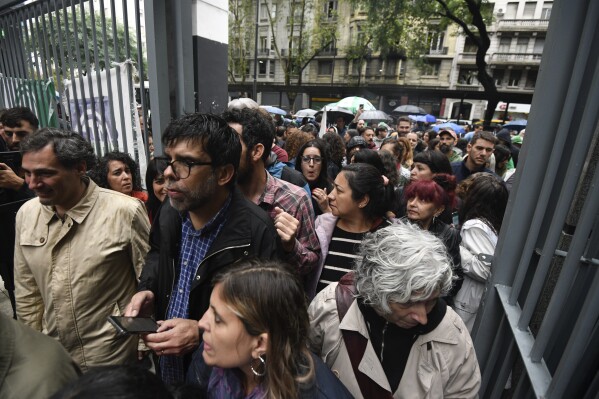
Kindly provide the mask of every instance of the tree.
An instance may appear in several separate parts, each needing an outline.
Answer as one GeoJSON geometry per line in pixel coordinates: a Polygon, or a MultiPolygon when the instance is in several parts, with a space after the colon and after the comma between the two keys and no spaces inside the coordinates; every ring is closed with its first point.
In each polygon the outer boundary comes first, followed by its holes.
{"type": "MultiPolygon", "coordinates": [[[[272,49],[283,73],[286,93],[290,106],[294,106],[297,95],[302,84],[302,73],[310,63],[323,49],[334,45],[337,33],[336,12],[325,9],[325,0],[270,0],[260,3],[260,19],[266,21],[271,38],[270,46],[266,44],[267,48],[258,49],[264,51],[272,49]]],[[[255,2],[260,0],[229,0],[229,7],[231,11],[229,37],[229,77],[232,82],[236,82],[236,76],[240,76],[243,84],[248,74],[251,59],[247,56],[253,52],[255,20],[255,2]]]]}
{"type": "Polygon", "coordinates": [[[366,13],[368,17],[366,42],[374,51],[389,52],[398,52],[409,58],[422,61],[421,55],[426,53],[428,44],[425,40],[432,29],[445,29],[448,24],[456,23],[464,34],[477,46],[476,58],[477,77],[484,89],[488,103],[485,115],[485,124],[489,124],[500,98],[495,82],[488,70],[485,58],[490,45],[490,41],[487,26],[492,20],[492,4],[487,0],[391,0],[385,2],[384,7],[379,0],[350,0],[354,6],[361,7],[366,13]],[[440,19],[435,28],[429,22],[436,18],[440,19]]]}
{"type": "Polygon", "coordinates": [[[286,93],[291,107],[293,108],[302,80],[303,71],[318,54],[327,47],[334,45],[337,33],[336,12],[329,10],[325,13],[325,0],[273,0],[272,4],[276,6],[277,10],[288,9],[288,13],[282,12],[279,17],[273,12],[268,2],[264,3],[266,6],[270,29],[273,40],[274,50],[284,73],[284,83],[287,89],[286,93]],[[287,25],[286,37],[278,37],[277,30],[281,23],[287,25]],[[279,42],[286,42],[287,50],[284,54],[280,49],[279,42]],[[288,14],[287,21],[283,18],[288,14]]]}
{"type": "Polygon", "coordinates": [[[249,0],[229,0],[229,35],[228,58],[228,74],[231,82],[237,83],[237,76],[241,76],[241,84],[245,83],[246,78],[249,73],[249,59],[247,56],[252,48],[253,31],[252,29],[254,21],[252,18],[253,2],[249,0]]]}

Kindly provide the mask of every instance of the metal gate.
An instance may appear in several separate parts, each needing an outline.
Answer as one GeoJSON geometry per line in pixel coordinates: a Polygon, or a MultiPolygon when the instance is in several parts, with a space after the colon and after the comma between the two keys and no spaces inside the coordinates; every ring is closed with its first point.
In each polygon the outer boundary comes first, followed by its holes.
{"type": "Polygon", "coordinates": [[[487,286],[487,293],[473,330],[475,346],[483,375],[481,397],[500,398],[511,374],[511,396],[517,398],[593,398],[599,395],[599,277],[596,270],[599,263],[599,55],[599,2],[592,0],[555,0],[553,7],[546,44],[515,182],[496,251],[492,279],[487,286]]]}
{"type": "Polygon", "coordinates": [[[20,105],[27,106],[35,110],[43,126],[67,126],[80,133],[90,141],[99,155],[112,150],[118,150],[130,153],[141,165],[146,163],[148,124],[149,109],[146,96],[145,35],[140,0],[41,0],[0,8],[0,106],[5,107],[20,105]]]}

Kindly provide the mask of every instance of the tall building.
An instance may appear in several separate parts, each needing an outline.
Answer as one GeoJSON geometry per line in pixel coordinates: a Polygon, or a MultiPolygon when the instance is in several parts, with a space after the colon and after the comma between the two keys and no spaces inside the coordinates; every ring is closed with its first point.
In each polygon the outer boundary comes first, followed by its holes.
{"type": "MultiPolygon", "coordinates": [[[[360,42],[368,19],[365,13],[351,6],[348,1],[328,0],[317,0],[302,15],[296,8],[292,19],[290,15],[290,5],[301,2],[282,2],[274,0],[259,0],[257,70],[258,102],[297,109],[307,107],[317,108],[348,95],[359,95],[367,98],[378,108],[389,112],[397,106],[408,103],[421,106],[429,112],[440,116],[465,119],[482,118],[486,107],[483,90],[476,78],[475,47],[456,25],[449,25],[446,30],[433,29],[440,21],[431,17],[429,21],[431,28],[427,37],[428,49],[418,60],[407,59],[401,54],[392,54],[382,57],[380,53],[367,50],[361,59],[347,52],[360,42]],[[292,23],[303,17],[303,34],[317,32],[302,38],[304,46],[315,47],[318,31],[330,26],[336,27],[336,40],[328,42],[317,54],[306,52],[310,61],[301,72],[301,87],[294,86],[296,73],[291,75],[290,84],[286,84],[283,65],[289,53],[289,43],[297,47],[299,30],[294,28],[294,42],[289,40],[292,23]],[[285,93],[288,89],[299,92],[294,108],[290,106],[285,93]]],[[[493,1],[493,23],[488,27],[491,43],[486,60],[499,90],[507,98],[529,103],[532,98],[552,4],[548,1],[500,1],[493,1]]],[[[242,56],[245,62],[243,70],[239,68],[230,75],[230,95],[234,97],[244,93],[252,94],[254,52],[253,21],[256,14],[254,10],[246,19],[245,46],[242,52],[235,50],[229,66],[242,56]]],[[[233,8],[247,0],[231,0],[233,8]]],[[[230,39],[230,47],[239,47],[230,39]]],[[[231,36],[236,26],[230,24],[231,36]]]]}

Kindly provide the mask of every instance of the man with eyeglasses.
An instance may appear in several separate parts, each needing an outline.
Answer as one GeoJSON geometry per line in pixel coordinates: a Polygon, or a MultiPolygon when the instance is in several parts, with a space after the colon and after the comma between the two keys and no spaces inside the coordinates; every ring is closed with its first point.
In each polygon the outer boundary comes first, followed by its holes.
{"type": "Polygon", "coordinates": [[[273,221],[281,241],[284,252],[284,260],[295,266],[302,275],[306,275],[317,265],[320,254],[320,246],[314,225],[314,212],[311,199],[305,191],[297,186],[288,183],[269,174],[265,168],[265,163],[269,156],[275,133],[275,128],[268,114],[260,110],[244,109],[226,111],[222,116],[241,138],[242,149],[239,171],[238,184],[245,197],[265,210],[273,221]]]}
{"type": "Polygon", "coordinates": [[[241,152],[241,144],[238,135],[218,116],[197,113],[184,116],[170,123],[162,137],[168,164],[164,172],[169,201],[165,201],[155,220],[150,237],[151,249],[141,276],[138,291],[126,308],[125,315],[133,317],[155,315],[160,327],[157,332],[143,336],[146,345],[160,357],[158,373],[166,383],[174,384],[184,382],[193,349],[199,347],[200,337],[197,322],[209,306],[212,278],[227,266],[239,260],[250,257],[273,259],[279,257],[279,240],[271,220],[265,212],[245,198],[235,185],[241,152]]]}

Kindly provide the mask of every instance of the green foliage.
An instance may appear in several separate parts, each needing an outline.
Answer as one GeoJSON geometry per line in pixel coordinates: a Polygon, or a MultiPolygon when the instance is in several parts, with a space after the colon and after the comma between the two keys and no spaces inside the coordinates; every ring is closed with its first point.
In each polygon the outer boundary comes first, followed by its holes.
{"type": "Polygon", "coordinates": [[[231,81],[235,82],[237,76],[241,76],[241,82],[244,83],[249,72],[249,60],[246,56],[253,47],[254,7],[254,3],[250,0],[229,0],[229,44],[228,48],[229,76],[231,81]]]}

